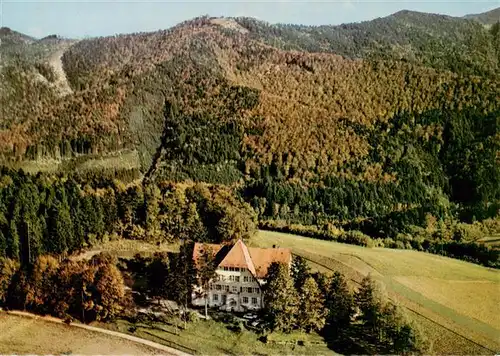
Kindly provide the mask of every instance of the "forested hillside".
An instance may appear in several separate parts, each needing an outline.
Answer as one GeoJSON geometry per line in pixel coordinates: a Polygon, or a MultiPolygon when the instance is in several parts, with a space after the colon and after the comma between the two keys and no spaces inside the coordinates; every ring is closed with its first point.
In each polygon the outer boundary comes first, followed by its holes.
{"type": "Polygon", "coordinates": [[[360,23],[329,26],[272,25],[249,18],[237,18],[238,23],[250,31],[251,36],[278,48],[311,52],[326,52],[335,53],[350,58],[393,59],[463,73],[481,75],[495,74],[498,69],[498,61],[495,57],[496,51],[491,41],[491,37],[479,23],[448,16],[407,11],[401,11],[390,16],[360,23]]]}
{"type": "MultiPolygon", "coordinates": [[[[499,255],[476,244],[475,221],[488,221],[479,234],[497,234],[500,203],[500,134],[498,128],[500,117],[500,33],[497,26],[486,28],[472,20],[405,11],[364,23],[330,26],[270,25],[250,18],[218,19],[203,17],[182,23],[168,30],[81,40],[77,43],[52,37],[41,40],[22,40],[3,47],[0,87],[0,158],[6,166],[31,161],[101,158],[125,150],[137,152],[145,182],[170,180],[175,182],[194,181],[226,186],[253,206],[263,226],[302,224],[321,230],[324,236],[331,236],[332,226],[343,231],[358,230],[386,246],[432,250],[427,241],[453,242],[455,247],[432,247],[433,252],[448,254],[495,266],[499,255]],[[47,57],[59,50],[67,89],[61,91],[61,74],[47,57]]],[[[10,38],[24,38],[2,29],[10,38]]],[[[5,235],[12,230],[4,226],[5,235]]]]}
{"type": "Polygon", "coordinates": [[[494,25],[494,24],[499,22],[500,20],[500,8],[497,8],[490,11],[483,13],[466,15],[465,18],[470,19],[477,21],[482,24],[487,26],[490,25],[494,25]]]}

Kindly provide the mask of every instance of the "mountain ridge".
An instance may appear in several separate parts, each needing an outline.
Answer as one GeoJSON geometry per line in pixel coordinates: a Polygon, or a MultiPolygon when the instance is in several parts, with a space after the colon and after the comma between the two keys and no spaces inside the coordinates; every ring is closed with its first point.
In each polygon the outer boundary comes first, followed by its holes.
{"type": "Polygon", "coordinates": [[[464,16],[464,18],[474,20],[484,25],[494,25],[494,24],[499,22],[500,20],[500,7],[496,8],[486,12],[475,14],[469,14],[464,16]]]}
{"type": "Polygon", "coordinates": [[[21,167],[23,163],[51,159],[72,161],[67,167],[103,167],[92,162],[133,151],[137,168],[150,180],[197,181],[234,186],[264,218],[281,218],[316,225],[324,219],[377,236],[407,232],[410,225],[423,226],[426,214],[443,218],[460,215],[465,220],[493,217],[498,208],[500,179],[495,154],[498,144],[495,118],[500,104],[496,35],[471,20],[405,12],[364,23],[333,26],[268,25],[250,18],[219,19],[202,16],[161,31],[86,39],[73,43],[51,39],[23,47],[3,66],[0,87],[0,158],[3,163],[21,167]],[[63,51],[58,74],[48,61],[64,45],[69,47],[63,51]],[[407,220],[399,226],[390,222],[400,213],[407,220]]]}

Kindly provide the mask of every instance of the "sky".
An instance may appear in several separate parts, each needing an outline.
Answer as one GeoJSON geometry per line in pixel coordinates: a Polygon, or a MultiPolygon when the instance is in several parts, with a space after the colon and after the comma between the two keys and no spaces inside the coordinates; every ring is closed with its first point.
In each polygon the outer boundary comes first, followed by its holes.
{"type": "Polygon", "coordinates": [[[398,0],[387,1],[363,0],[321,0],[317,1],[281,0],[270,1],[266,0],[254,1],[232,0],[219,1],[195,0],[176,1],[162,0],[110,0],[106,1],[90,0],[85,1],[67,0],[0,0],[0,25],[39,38],[52,34],[70,38],[80,38],[165,29],[183,21],[202,15],[217,16],[249,16],[272,23],[288,23],[312,25],[337,24],[363,21],[386,16],[403,9],[457,16],[488,11],[500,6],[500,0],[439,1],[427,0],[416,1],[398,0]]]}

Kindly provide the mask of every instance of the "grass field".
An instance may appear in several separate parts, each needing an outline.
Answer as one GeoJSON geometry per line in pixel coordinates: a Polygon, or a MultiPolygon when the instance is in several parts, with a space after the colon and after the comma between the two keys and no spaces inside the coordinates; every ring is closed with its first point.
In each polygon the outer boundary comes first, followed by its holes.
{"type": "Polygon", "coordinates": [[[72,257],[73,260],[89,259],[93,256],[102,252],[105,252],[119,258],[131,258],[138,253],[145,255],[152,255],[156,252],[178,252],[180,244],[178,243],[163,243],[158,245],[144,241],[119,239],[111,241],[102,242],[83,252],[72,257]]]}
{"type": "Polygon", "coordinates": [[[146,339],[195,354],[212,355],[219,355],[223,354],[230,355],[331,355],[335,354],[324,342],[322,337],[316,334],[286,335],[282,334],[274,336],[281,341],[300,339],[305,342],[305,346],[296,346],[284,344],[266,344],[260,341],[258,335],[245,329],[240,332],[235,332],[227,329],[225,324],[211,320],[200,320],[187,324],[187,330],[180,330],[178,334],[175,325],[163,323],[133,324],[124,320],[119,320],[112,324],[94,324],[97,326],[129,334],[146,339]],[[131,325],[136,328],[134,332],[130,331],[131,325]]]}
{"type": "Polygon", "coordinates": [[[4,313],[0,313],[0,354],[55,354],[110,355],[125,354],[130,355],[149,354],[162,354],[162,352],[152,348],[129,341],[107,335],[103,335],[95,332],[75,328],[62,324],[57,324],[43,320],[11,315],[4,313]]]}
{"type": "Polygon", "coordinates": [[[306,258],[316,267],[322,271],[329,270],[339,270],[355,282],[359,282],[363,276],[369,273],[384,284],[390,297],[397,300],[404,306],[411,309],[411,315],[422,325],[434,345],[434,352],[439,353],[468,354],[490,354],[500,351],[500,319],[497,312],[500,301],[500,272],[463,261],[415,251],[377,248],[368,248],[320,240],[288,234],[265,231],[260,231],[249,243],[254,246],[269,247],[275,244],[281,247],[290,247],[294,253],[306,258]]]}

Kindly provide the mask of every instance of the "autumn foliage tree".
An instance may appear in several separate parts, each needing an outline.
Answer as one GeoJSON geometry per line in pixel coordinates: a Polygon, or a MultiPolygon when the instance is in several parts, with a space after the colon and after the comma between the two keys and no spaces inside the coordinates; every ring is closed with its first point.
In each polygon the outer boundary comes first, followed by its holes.
{"type": "Polygon", "coordinates": [[[297,318],[297,323],[298,327],[306,332],[317,331],[322,330],[325,325],[326,309],[325,311],[324,299],[316,282],[313,277],[308,277],[304,282],[300,289],[299,296],[299,306],[297,318]]]}
{"type": "Polygon", "coordinates": [[[281,263],[273,263],[269,268],[266,278],[266,283],[264,293],[264,303],[266,307],[266,318],[270,324],[271,329],[286,332],[292,331],[297,326],[297,316],[300,304],[298,293],[294,286],[293,281],[290,275],[289,267],[281,263]]]}
{"type": "Polygon", "coordinates": [[[0,288],[1,303],[8,307],[25,309],[44,314],[51,314],[63,318],[76,318],[84,322],[90,322],[94,320],[109,320],[120,314],[128,301],[125,294],[123,277],[116,266],[116,261],[109,256],[101,255],[95,256],[89,261],[78,261],[65,260],[60,263],[55,257],[41,255],[29,270],[25,271],[17,268],[18,264],[11,260],[0,260],[0,288]]]}
{"type": "Polygon", "coordinates": [[[13,277],[15,276],[19,269],[19,263],[14,260],[6,258],[0,258],[0,304],[4,305],[6,303],[11,285],[13,281],[13,277]]]}

